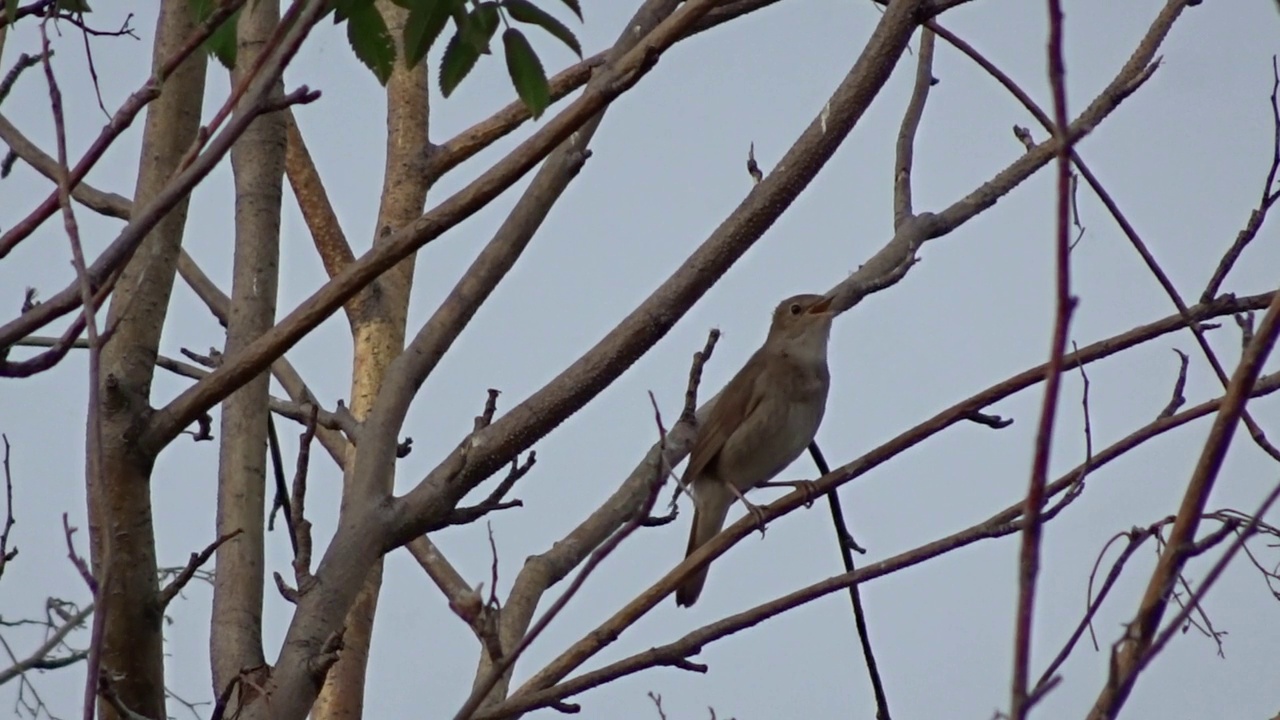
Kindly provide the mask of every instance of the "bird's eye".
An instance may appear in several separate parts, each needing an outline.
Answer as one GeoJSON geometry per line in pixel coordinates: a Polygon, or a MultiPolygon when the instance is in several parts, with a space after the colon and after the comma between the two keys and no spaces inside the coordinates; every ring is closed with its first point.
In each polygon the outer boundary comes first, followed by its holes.
{"type": "Polygon", "coordinates": [[[803,309],[799,303],[792,303],[789,309],[792,315],[799,315],[803,309]]]}

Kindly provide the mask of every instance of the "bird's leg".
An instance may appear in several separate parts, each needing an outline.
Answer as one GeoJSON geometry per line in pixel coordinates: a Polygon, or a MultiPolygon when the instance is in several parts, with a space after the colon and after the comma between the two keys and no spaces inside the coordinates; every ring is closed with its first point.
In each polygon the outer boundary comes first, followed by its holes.
{"type": "Polygon", "coordinates": [[[816,482],[809,480],[797,480],[793,481],[776,481],[763,483],[758,487],[789,487],[801,491],[804,495],[804,503],[806,508],[811,507],[820,493],[817,489],[816,482]]]}
{"type": "Polygon", "coordinates": [[[732,483],[726,480],[725,483],[732,493],[744,506],[756,521],[757,527],[763,537],[765,534],[765,520],[763,511],[758,506],[746,499],[743,493],[732,483]]]}

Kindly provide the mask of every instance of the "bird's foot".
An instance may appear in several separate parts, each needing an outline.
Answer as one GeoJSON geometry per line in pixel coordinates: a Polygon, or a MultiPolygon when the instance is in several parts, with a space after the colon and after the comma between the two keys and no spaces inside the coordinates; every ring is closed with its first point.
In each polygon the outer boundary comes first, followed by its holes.
{"type": "Polygon", "coordinates": [[[736,499],[740,501],[756,521],[757,528],[763,537],[766,530],[766,524],[763,510],[758,506],[748,500],[742,492],[736,486],[731,483],[725,483],[736,499]]]}
{"type": "Polygon", "coordinates": [[[766,532],[766,523],[764,513],[760,507],[743,498],[741,499],[750,514],[752,515],[756,522],[757,527],[763,538],[766,532]]]}
{"type": "Polygon", "coordinates": [[[797,480],[795,481],[780,481],[763,483],[762,487],[790,487],[803,493],[804,497],[804,504],[806,508],[811,507],[816,499],[821,493],[818,491],[816,482],[809,480],[797,480]]]}

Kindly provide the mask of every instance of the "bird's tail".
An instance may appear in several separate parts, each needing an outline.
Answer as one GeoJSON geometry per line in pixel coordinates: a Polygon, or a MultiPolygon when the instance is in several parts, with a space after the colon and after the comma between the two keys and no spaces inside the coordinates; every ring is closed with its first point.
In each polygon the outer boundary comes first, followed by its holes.
{"type": "MultiPolygon", "coordinates": [[[[721,531],[733,498],[728,488],[720,482],[700,484],[696,491],[698,495],[686,554],[686,558],[721,531]]],[[[709,563],[700,568],[686,578],[676,591],[676,601],[679,606],[692,606],[698,598],[704,585],[709,567],[709,563]]]]}

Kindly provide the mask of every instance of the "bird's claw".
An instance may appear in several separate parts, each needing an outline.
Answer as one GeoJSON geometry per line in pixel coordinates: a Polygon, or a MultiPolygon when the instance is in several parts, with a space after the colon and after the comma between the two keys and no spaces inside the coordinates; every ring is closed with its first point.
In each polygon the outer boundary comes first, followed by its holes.
{"type": "Polygon", "coordinates": [[[806,508],[811,507],[819,495],[823,494],[818,490],[816,481],[806,480],[794,480],[763,483],[762,487],[788,487],[801,492],[804,497],[804,504],[806,508]]]}
{"type": "Polygon", "coordinates": [[[804,504],[806,508],[812,507],[815,501],[820,494],[815,481],[807,480],[794,481],[796,489],[802,492],[804,496],[804,504]]]}
{"type": "Polygon", "coordinates": [[[763,538],[766,532],[766,522],[763,510],[759,506],[745,501],[747,509],[756,521],[756,525],[763,538]]]}

